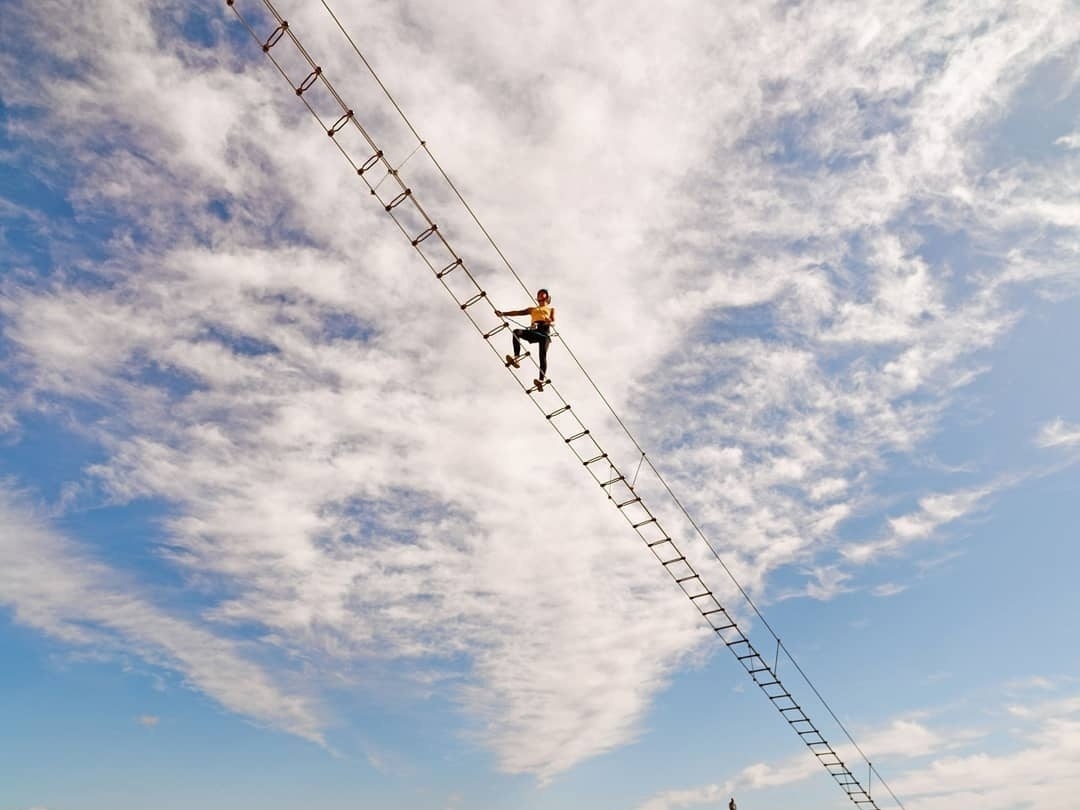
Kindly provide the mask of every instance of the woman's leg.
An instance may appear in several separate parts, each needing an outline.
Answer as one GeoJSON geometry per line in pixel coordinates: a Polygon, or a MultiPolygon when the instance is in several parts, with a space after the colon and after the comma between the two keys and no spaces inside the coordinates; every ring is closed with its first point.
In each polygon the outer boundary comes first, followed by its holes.
{"type": "Polygon", "coordinates": [[[531,329],[517,329],[513,331],[513,342],[514,356],[518,357],[521,353],[520,339],[533,344],[539,344],[539,357],[540,379],[545,379],[547,366],[546,360],[548,347],[550,343],[550,336],[542,330],[531,329]]]}
{"type": "Polygon", "coordinates": [[[539,361],[540,379],[545,380],[547,368],[547,352],[550,341],[550,337],[546,334],[541,333],[539,341],[539,361]]]}

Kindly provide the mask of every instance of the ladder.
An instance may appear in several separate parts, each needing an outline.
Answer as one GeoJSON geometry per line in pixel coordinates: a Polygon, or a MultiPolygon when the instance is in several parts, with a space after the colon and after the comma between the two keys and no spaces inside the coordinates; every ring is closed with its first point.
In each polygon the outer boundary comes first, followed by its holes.
{"type": "Polygon", "coordinates": [[[390,161],[270,0],[250,0],[250,5],[262,4],[267,14],[259,23],[267,33],[261,35],[237,7],[238,0],[225,1],[366,186],[485,342],[557,434],[675,582],[708,625],[790,727],[856,806],[879,810],[869,788],[865,788],[778,676],[778,653],[772,664],[761,654],[636,491],[633,480],[628,480],[553,383],[538,386],[517,376],[491,340],[511,327],[505,318],[495,315],[495,307],[462,256],[456,251],[405,181],[400,168],[390,161]],[[301,77],[289,73],[278,53],[291,45],[290,57],[309,72],[301,77]],[[309,91],[318,85],[325,89],[333,103],[328,109],[317,109],[309,91]],[[351,133],[364,150],[360,155],[344,142],[343,133],[351,133]],[[386,180],[390,191],[379,191],[386,180]]]}

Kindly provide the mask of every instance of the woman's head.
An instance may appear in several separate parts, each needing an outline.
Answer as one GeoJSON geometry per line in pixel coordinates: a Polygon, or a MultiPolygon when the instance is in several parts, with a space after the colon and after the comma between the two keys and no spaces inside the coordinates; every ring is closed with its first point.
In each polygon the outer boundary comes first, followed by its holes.
{"type": "Polygon", "coordinates": [[[550,302],[550,297],[549,293],[547,289],[541,288],[537,293],[536,298],[539,303],[544,304],[550,302]]]}

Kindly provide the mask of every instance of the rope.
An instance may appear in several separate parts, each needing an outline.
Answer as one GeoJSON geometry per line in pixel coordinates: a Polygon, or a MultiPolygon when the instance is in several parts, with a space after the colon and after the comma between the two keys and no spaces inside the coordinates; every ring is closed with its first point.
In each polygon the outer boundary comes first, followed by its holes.
{"type": "Polygon", "coordinates": [[[632,480],[630,486],[632,490],[636,484],[636,481],[641,469],[645,459],[645,454],[643,451],[640,459],[636,469],[632,480]]]}
{"type": "MultiPolygon", "coordinates": [[[[558,337],[572,361],[582,374],[627,437],[635,447],[680,511],[688,520],[740,594],[825,708],[849,741],[869,765],[869,761],[848,730],[770,625],[756,604],[723,560],[717,550],[650,458],[635,436],[576,355],[567,341],[561,334],[553,333],[552,337],[558,337]]],[[[514,278],[525,292],[531,296],[531,291],[460,191],[416,130],[408,117],[332,9],[326,0],[320,0],[332,19],[415,138],[419,141],[420,145],[514,278]]],[[[882,777],[877,773],[879,779],[899,806],[903,806],[882,777]]]]}

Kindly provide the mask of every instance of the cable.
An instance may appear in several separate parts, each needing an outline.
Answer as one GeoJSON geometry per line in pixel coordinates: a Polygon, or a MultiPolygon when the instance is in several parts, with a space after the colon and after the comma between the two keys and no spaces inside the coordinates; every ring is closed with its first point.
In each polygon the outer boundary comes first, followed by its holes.
{"type": "MultiPolygon", "coordinates": [[[[632,432],[604,394],[561,334],[552,334],[553,338],[558,337],[571,359],[617,423],[636,448],[681,512],[685,516],[746,602],[808,685],[850,742],[873,771],[873,766],[839,718],[768,622],[753,600],[731,571],[704,532],[672,489],[632,432]]],[[[422,148],[507,268],[524,291],[531,296],[531,291],[432,152],[426,140],[422,139],[406,114],[326,0],[320,0],[327,12],[422,148]]],[[[879,773],[878,778],[901,807],[903,807],[879,773]]]]}

